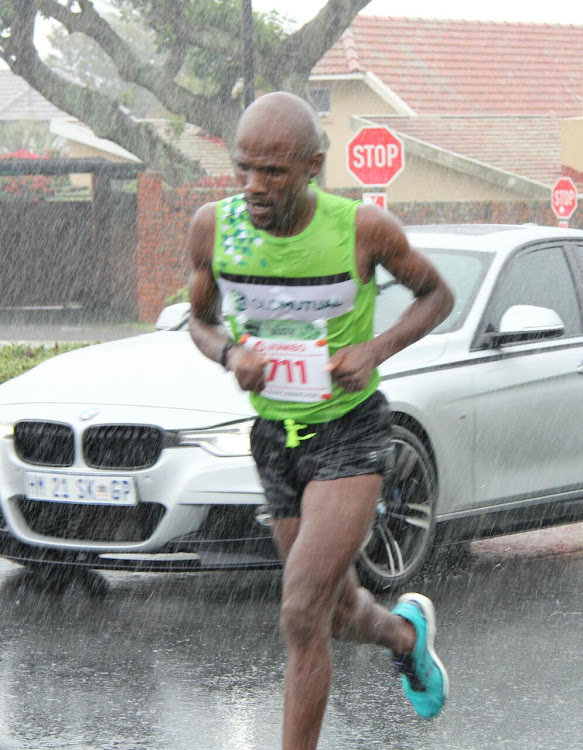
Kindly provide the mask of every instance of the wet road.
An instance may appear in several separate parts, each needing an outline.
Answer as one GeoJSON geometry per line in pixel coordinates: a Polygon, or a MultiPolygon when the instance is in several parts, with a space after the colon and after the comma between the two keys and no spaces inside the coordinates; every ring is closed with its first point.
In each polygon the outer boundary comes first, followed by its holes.
{"type": "MultiPolygon", "coordinates": [[[[33,575],[10,563],[0,560],[0,750],[278,750],[280,733],[280,692],[285,660],[277,623],[280,571],[192,575],[93,574],[56,592],[44,592],[33,575]]],[[[335,680],[320,746],[324,750],[499,750],[583,748],[583,524],[473,544],[470,556],[455,564],[448,558],[433,566],[415,585],[434,599],[438,612],[438,650],[448,667],[452,685],[451,699],[442,715],[430,723],[419,719],[404,701],[383,650],[346,644],[335,646],[335,680]]]]}

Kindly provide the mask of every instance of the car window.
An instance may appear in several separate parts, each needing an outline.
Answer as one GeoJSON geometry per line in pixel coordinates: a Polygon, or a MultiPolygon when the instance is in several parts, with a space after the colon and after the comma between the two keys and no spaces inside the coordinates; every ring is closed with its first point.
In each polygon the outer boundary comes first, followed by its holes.
{"type": "Polygon", "coordinates": [[[581,317],[573,278],[564,253],[561,247],[547,247],[520,253],[511,259],[502,270],[499,282],[495,289],[488,317],[488,330],[499,330],[500,321],[504,312],[514,305],[531,305],[553,309],[560,315],[565,327],[564,336],[578,335],[581,331],[581,317]]]}
{"type": "MultiPolygon", "coordinates": [[[[452,289],[455,299],[454,308],[446,320],[431,332],[436,334],[449,332],[457,329],[462,325],[492,257],[490,253],[475,253],[456,251],[423,250],[422,252],[428,257],[452,289]]],[[[407,288],[397,283],[391,274],[385,268],[378,266],[376,274],[378,290],[374,327],[375,334],[381,333],[393,324],[411,302],[414,296],[407,288]]]]}
{"type": "Polygon", "coordinates": [[[577,267],[579,274],[579,278],[583,280],[583,241],[569,241],[566,245],[567,253],[570,254],[570,258],[573,258],[577,267]]]}

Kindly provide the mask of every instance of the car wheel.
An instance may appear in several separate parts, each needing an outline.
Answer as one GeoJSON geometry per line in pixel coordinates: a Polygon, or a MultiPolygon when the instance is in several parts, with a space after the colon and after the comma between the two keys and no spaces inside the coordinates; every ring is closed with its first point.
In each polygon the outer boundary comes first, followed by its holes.
{"type": "Polygon", "coordinates": [[[394,424],[393,429],[394,456],[393,469],[388,468],[377,505],[376,518],[357,558],[357,568],[362,584],[377,592],[399,588],[420,570],[426,560],[431,547],[435,529],[435,505],[437,494],[437,475],[434,463],[425,445],[414,432],[402,425],[394,424]]]}

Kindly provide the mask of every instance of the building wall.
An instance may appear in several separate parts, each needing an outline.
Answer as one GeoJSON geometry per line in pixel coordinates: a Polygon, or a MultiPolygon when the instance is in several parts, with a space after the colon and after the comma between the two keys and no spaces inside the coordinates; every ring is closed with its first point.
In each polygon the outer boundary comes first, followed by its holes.
{"type": "Polygon", "coordinates": [[[417,157],[408,156],[405,149],[405,168],[386,188],[388,202],[431,201],[449,201],[453,202],[464,201],[491,201],[520,200],[523,196],[519,193],[454,170],[417,157]]]}
{"type": "Polygon", "coordinates": [[[167,299],[187,283],[190,270],[190,261],[186,252],[186,238],[189,222],[196,209],[207,202],[214,201],[236,192],[232,189],[218,188],[198,188],[190,186],[173,189],[167,187],[159,175],[151,173],[141,173],[138,177],[138,220],[136,264],[137,268],[137,296],[139,321],[155,322],[167,299]]]}
{"type": "Polygon", "coordinates": [[[561,121],[561,161],[563,165],[579,172],[583,172],[583,117],[565,119],[561,121]]]}
{"type": "MultiPolygon", "coordinates": [[[[67,140],[69,157],[74,158],[104,158],[110,161],[127,163],[128,160],[110,153],[86,145],[73,140],[67,140]]],[[[92,174],[70,174],[70,181],[72,186],[76,188],[87,188],[91,189],[92,185],[92,174]]]]}
{"type": "MultiPolygon", "coordinates": [[[[354,119],[355,115],[366,117],[367,112],[376,115],[395,114],[395,110],[362,81],[337,81],[333,82],[313,82],[313,88],[330,87],[330,116],[321,116],[321,122],[329,141],[323,183],[329,189],[335,190],[352,187],[362,187],[346,167],[346,145],[361,126],[361,122],[354,119]]],[[[388,201],[490,201],[516,200],[523,198],[522,194],[435,163],[409,154],[405,147],[405,168],[386,188],[388,201]]],[[[577,142],[583,162],[583,137],[577,142]]],[[[380,193],[382,188],[369,188],[380,193]]]]}
{"type": "Polygon", "coordinates": [[[344,151],[345,145],[355,132],[355,127],[351,117],[356,113],[395,114],[395,110],[376,94],[363,81],[339,81],[330,83],[318,82],[313,83],[314,88],[330,87],[330,115],[321,117],[321,123],[326,133],[330,144],[326,159],[325,182],[326,186],[331,188],[346,187],[355,187],[359,184],[346,169],[344,151]]]}
{"type": "MultiPolygon", "coordinates": [[[[190,273],[190,264],[185,245],[188,226],[191,216],[199,206],[234,193],[234,189],[182,187],[174,190],[163,186],[162,178],[156,174],[147,173],[138,176],[138,236],[137,259],[137,291],[139,320],[150,323],[155,322],[167,298],[186,284],[190,273]]],[[[389,207],[405,225],[443,223],[485,223],[516,224],[532,222],[544,225],[556,226],[557,222],[549,201],[515,201],[501,200],[479,201],[419,201],[413,199],[409,201],[391,202],[389,207]]],[[[583,228],[583,205],[580,205],[570,223],[571,227],[583,228]]],[[[360,199],[363,191],[355,188],[334,191],[354,199],[360,199]]]]}

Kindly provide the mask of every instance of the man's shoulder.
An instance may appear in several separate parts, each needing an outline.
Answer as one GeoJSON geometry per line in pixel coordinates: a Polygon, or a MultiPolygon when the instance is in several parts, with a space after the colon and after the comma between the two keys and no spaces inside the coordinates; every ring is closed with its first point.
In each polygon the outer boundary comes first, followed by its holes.
{"type": "Polygon", "coordinates": [[[374,204],[361,204],[358,207],[356,220],[357,222],[357,230],[364,232],[377,232],[384,228],[399,232],[403,232],[403,224],[393,213],[374,204]]]}
{"type": "Polygon", "coordinates": [[[345,211],[349,210],[354,211],[361,205],[361,201],[350,198],[342,195],[317,188],[317,193],[324,207],[331,211],[345,211]]]}
{"type": "Polygon", "coordinates": [[[214,225],[214,217],[216,212],[217,202],[209,202],[202,205],[195,210],[192,216],[190,223],[191,227],[196,226],[207,226],[214,225]]]}

